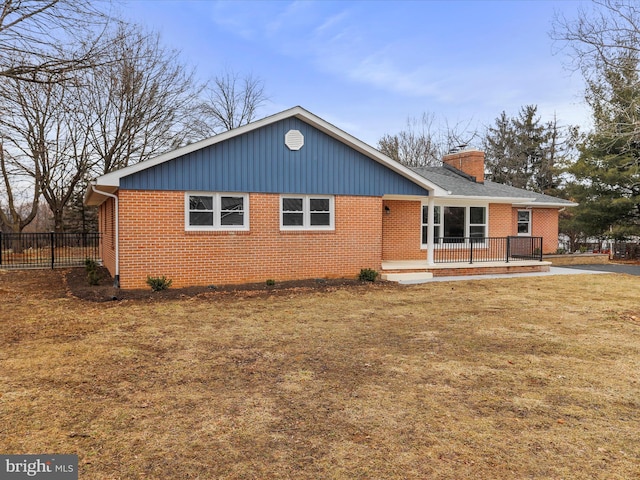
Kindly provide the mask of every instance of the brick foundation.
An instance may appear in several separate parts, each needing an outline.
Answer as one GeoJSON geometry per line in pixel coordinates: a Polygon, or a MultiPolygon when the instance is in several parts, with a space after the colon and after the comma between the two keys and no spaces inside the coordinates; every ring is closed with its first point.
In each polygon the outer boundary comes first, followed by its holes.
{"type": "Polygon", "coordinates": [[[486,275],[499,274],[522,273],[547,272],[551,269],[550,268],[549,264],[545,262],[534,266],[521,266],[517,265],[507,266],[498,266],[484,267],[478,264],[472,267],[471,266],[463,268],[449,268],[427,269],[435,277],[460,276],[475,275],[486,275]]]}

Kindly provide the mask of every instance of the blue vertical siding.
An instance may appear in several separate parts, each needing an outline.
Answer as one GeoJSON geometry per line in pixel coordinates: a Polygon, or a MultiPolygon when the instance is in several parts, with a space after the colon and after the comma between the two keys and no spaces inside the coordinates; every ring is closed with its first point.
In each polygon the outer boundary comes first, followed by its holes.
{"type": "Polygon", "coordinates": [[[386,194],[413,195],[428,195],[428,191],[402,176],[297,118],[288,118],[135,173],[121,179],[120,187],[124,189],[159,190],[192,190],[207,191],[321,194],[379,196],[386,194]],[[285,133],[292,129],[300,130],[304,137],[304,146],[298,151],[290,151],[284,143],[285,133]]]}

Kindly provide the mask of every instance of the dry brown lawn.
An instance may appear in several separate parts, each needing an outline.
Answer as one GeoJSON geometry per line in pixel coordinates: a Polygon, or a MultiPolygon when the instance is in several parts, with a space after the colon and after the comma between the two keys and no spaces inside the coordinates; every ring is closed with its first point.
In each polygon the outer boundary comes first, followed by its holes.
{"type": "Polygon", "coordinates": [[[271,293],[226,294],[214,292],[180,299],[134,300],[100,303],[79,300],[67,293],[60,271],[0,272],[0,453],[78,453],[81,479],[267,479],[271,478],[350,479],[628,479],[640,477],[640,278],[621,275],[580,275],[430,284],[402,287],[381,284],[271,293]]]}

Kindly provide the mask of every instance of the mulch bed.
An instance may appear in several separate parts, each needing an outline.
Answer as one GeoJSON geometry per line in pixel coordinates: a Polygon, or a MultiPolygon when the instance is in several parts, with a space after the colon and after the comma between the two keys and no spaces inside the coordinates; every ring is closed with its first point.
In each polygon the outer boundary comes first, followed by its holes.
{"type": "Polygon", "coordinates": [[[388,282],[365,282],[355,279],[344,278],[336,279],[313,279],[277,282],[273,286],[265,283],[255,283],[235,285],[217,285],[180,288],[171,288],[157,292],[147,289],[124,290],[113,287],[113,279],[104,267],[99,268],[100,279],[98,285],[90,285],[87,278],[87,273],[84,268],[73,268],[65,271],[64,276],[67,289],[70,294],[81,299],[94,302],[101,302],[125,300],[149,300],[147,301],[200,297],[204,298],[213,297],[253,297],[311,291],[330,291],[342,288],[375,288],[383,284],[388,287],[388,282]]]}

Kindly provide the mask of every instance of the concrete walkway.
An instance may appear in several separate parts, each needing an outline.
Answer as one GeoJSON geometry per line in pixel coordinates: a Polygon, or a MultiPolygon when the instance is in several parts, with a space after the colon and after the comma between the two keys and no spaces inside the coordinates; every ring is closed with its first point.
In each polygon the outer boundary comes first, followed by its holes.
{"type": "MultiPolygon", "coordinates": [[[[607,271],[601,271],[593,269],[581,269],[577,266],[570,268],[551,266],[549,272],[517,273],[509,274],[500,274],[478,275],[460,276],[438,277],[434,277],[428,280],[409,281],[400,281],[399,283],[404,285],[437,282],[466,281],[507,278],[528,277],[559,275],[593,274],[612,273],[607,271]]],[[[586,267],[601,266],[599,265],[594,265],[592,266],[584,266],[586,267]]]]}

